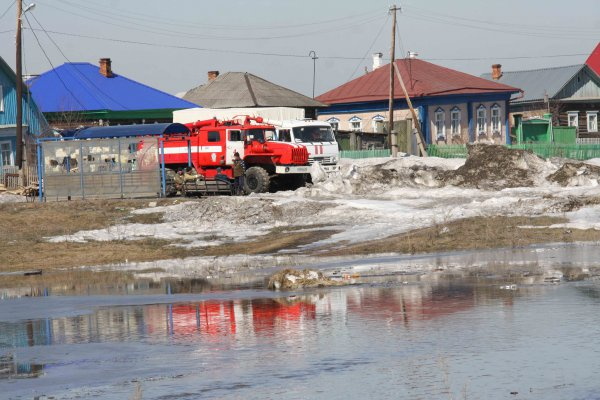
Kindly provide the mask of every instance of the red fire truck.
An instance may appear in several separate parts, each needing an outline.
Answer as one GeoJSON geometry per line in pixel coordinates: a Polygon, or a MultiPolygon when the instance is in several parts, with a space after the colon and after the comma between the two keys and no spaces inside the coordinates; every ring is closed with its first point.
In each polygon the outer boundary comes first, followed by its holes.
{"type": "Polygon", "coordinates": [[[244,161],[246,168],[245,193],[266,192],[273,188],[285,188],[294,189],[303,185],[310,170],[308,164],[308,151],[304,146],[270,140],[275,136],[275,129],[272,125],[264,124],[261,118],[251,118],[243,115],[242,119],[223,121],[213,119],[184,124],[190,129],[190,134],[172,134],[163,136],[165,166],[173,171],[193,166],[198,173],[209,179],[217,175],[217,168],[221,167],[223,173],[232,179],[234,174],[232,168],[234,155],[236,151],[244,161]]]}

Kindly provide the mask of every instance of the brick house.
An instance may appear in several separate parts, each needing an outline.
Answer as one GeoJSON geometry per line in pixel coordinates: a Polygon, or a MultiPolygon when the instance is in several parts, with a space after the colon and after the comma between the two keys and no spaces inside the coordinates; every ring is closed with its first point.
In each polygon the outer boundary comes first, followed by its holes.
{"type": "MultiPolygon", "coordinates": [[[[518,88],[480,78],[414,58],[407,58],[395,61],[400,71],[412,102],[417,111],[422,130],[427,144],[461,144],[482,141],[500,143],[510,143],[507,113],[508,105],[511,95],[519,92],[518,88]]],[[[316,98],[330,107],[318,111],[318,119],[330,122],[338,131],[377,132],[382,133],[387,130],[390,64],[387,64],[325,93],[316,98]]],[[[394,121],[410,118],[410,113],[399,82],[395,77],[394,121]]],[[[375,59],[374,67],[380,63],[375,59]]],[[[381,57],[379,52],[375,57],[381,57]]]]}

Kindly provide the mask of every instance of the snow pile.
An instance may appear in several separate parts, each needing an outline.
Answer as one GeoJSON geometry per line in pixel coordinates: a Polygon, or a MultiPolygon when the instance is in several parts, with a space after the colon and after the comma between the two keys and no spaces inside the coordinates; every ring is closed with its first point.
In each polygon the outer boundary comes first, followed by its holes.
{"type": "Polygon", "coordinates": [[[548,175],[548,180],[559,184],[562,186],[597,186],[600,178],[600,166],[592,165],[580,162],[579,163],[565,162],[554,174],[548,175]]]}
{"type": "Polygon", "coordinates": [[[18,195],[6,192],[0,192],[0,204],[3,203],[24,202],[26,201],[26,197],[21,195],[18,195]]]}
{"type": "Polygon", "coordinates": [[[552,164],[535,155],[531,151],[509,149],[501,145],[493,145],[477,144],[468,146],[468,157],[464,165],[453,171],[443,175],[443,179],[446,184],[492,190],[499,190],[507,188],[536,186],[540,184],[548,170],[554,168],[552,164]]]}
{"type": "Polygon", "coordinates": [[[331,194],[362,195],[371,195],[382,194],[394,188],[437,188],[446,185],[441,177],[444,172],[456,169],[465,161],[460,159],[423,158],[411,156],[396,159],[384,158],[379,159],[345,160],[341,163],[342,173],[330,175],[326,180],[313,181],[313,186],[309,188],[300,188],[299,192],[308,197],[319,196],[331,194]]]}
{"type": "Polygon", "coordinates": [[[316,287],[340,285],[341,281],[335,281],[330,278],[324,276],[323,272],[319,271],[306,269],[302,271],[291,269],[286,269],[275,273],[269,278],[267,287],[272,290],[294,290],[302,288],[316,287]]]}

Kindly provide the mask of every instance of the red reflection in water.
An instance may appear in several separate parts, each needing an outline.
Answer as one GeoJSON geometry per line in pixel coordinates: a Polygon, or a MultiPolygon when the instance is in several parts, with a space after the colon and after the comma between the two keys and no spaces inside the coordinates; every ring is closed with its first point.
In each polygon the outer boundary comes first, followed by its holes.
{"type": "Polygon", "coordinates": [[[270,299],[256,300],[252,301],[252,315],[254,331],[258,333],[261,332],[273,332],[274,328],[282,322],[291,321],[299,321],[303,318],[308,319],[316,319],[316,306],[311,303],[301,302],[289,303],[283,303],[270,299]]]}

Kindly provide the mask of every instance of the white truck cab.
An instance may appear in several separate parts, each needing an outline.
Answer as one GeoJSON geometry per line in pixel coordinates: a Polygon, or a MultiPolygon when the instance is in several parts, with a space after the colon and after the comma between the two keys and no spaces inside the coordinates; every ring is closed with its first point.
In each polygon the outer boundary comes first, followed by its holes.
{"type": "Polygon", "coordinates": [[[275,126],[277,134],[277,141],[287,142],[304,145],[307,149],[309,154],[309,163],[311,166],[314,162],[318,162],[326,172],[334,172],[339,171],[339,148],[332,128],[330,124],[326,122],[307,119],[300,119],[296,120],[282,120],[278,121],[270,120],[264,122],[275,126]]]}

